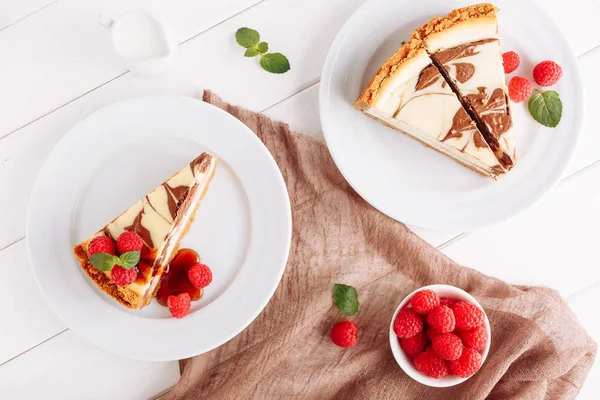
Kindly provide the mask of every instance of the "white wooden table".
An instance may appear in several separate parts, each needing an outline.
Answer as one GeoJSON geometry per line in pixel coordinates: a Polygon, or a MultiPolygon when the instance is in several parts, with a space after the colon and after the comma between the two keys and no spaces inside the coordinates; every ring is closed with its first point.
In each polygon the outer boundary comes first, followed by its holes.
{"type": "MultiPolygon", "coordinates": [[[[288,122],[294,129],[319,137],[321,133],[318,111],[319,76],[329,46],[342,24],[363,0],[0,0],[0,267],[0,397],[8,399],[135,399],[154,398],[174,385],[179,375],[177,362],[145,362],[119,358],[94,347],[74,335],[48,308],[34,283],[27,256],[25,237],[26,211],[32,184],[46,156],[66,131],[80,119],[103,106],[125,98],[147,94],[167,93],[200,97],[203,88],[209,88],[230,101],[288,122]],[[99,12],[112,15],[141,6],[152,10],[171,26],[181,47],[175,69],[162,79],[148,80],[132,76],[112,52],[106,30],[95,21],[99,12]],[[275,51],[283,51],[291,61],[292,71],[280,76],[265,73],[254,60],[243,58],[243,50],[234,41],[234,32],[243,25],[256,28],[275,51]]],[[[600,30],[600,2],[596,0],[538,0],[564,32],[579,58],[586,94],[587,111],[582,142],[561,184],[534,208],[498,226],[467,234],[445,234],[415,229],[418,234],[458,262],[513,283],[547,285],[559,290],[592,336],[600,342],[600,261],[596,251],[600,244],[597,226],[600,221],[600,137],[596,123],[600,101],[600,30]]],[[[596,399],[600,390],[600,363],[596,363],[579,398],[596,399]]]]}

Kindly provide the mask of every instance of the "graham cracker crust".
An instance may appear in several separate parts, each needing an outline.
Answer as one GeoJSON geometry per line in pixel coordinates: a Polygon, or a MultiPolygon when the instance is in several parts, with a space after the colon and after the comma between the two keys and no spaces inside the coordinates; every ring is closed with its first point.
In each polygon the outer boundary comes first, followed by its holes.
{"type": "Polygon", "coordinates": [[[452,27],[466,20],[477,18],[494,17],[500,9],[489,3],[481,3],[453,10],[447,15],[443,17],[434,18],[419,28],[414,31],[412,35],[413,39],[424,40],[428,35],[442,31],[452,27]]]}
{"type": "Polygon", "coordinates": [[[377,72],[371,79],[355,103],[354,107],[358,109],[363,110],[369,107],[376,95],[384,80],[391,76],[400,65],[415,56],[419,50],[424,49],[422,41],[413,39],[406,43],[398,50],[381,66],[377,72]]]}

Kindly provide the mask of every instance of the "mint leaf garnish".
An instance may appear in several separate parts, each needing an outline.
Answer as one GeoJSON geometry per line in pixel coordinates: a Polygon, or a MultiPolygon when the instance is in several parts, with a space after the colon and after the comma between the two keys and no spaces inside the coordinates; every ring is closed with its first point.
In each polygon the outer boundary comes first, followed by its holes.
{"type": "Polygon", "coordinates": [[[269,53],[261,57],[260,62],[261,67],[267,71],[272,73],[279,74],[287,72],[291,68],[288,60],[283,54],[279,53],[269,53]]]}
{"type": "Polygon", "coordinates": [[[333,288],[333,292],[332,294],[333,300],[336,306],[341,313],[349,316],[353,316],[358,312],[359,304],[357,291],[354,287],[342,284],[335,283],[333,288]]]}
{"type": "Polygon", "coordinates": [[[250,48],[248,48],[244,54],[245,57],[253,57],[262,53],[256,48],[254,47],[250,48]]]}
{"type": "Polygon", "coordinates": [[[127,270],[134,268],[138,263],[140,259],[140,251],[131,251],[129,252],[123,253],[118,259],[118,260],[117,264],[123,268],[127,270]]]}
{"type": "Polygon", "coordinates": [[[245,48],[250,48],[256,46],[260,41],[260,37],[259,33],[255,30],[245,27],[238,29],[235,35],[237,43],[241,46],[245,48]]]}
{"type": "Polygon", "coordinates": [[[112,270],[113,266],[117,264],[118,258],[114,256],[107,253],[95,253],[90,256],[90,261],[93,266],[97,269],[103,271],[108,271],[112,270]]]}
{"type": "Polygon", "coordinates": [[[264,42],[260,42],[257,46],[257,50],[262,54],[266,53],[268,50],[268,43],[264,42]]]}
{"type": "Polygon", "coordinates": [[[279,74],[287,72],[290,68],[290,64],[287,58],[282,53],[270,53],[266,54],[269,49],[268,43],[260,40],[260,34],[255,30],[246,27],[242,27],[235,32],[236,40],[239,45],[247,49],[244,54],[245,57],[254,57],[263,54],[259,62],[262,68],[267,71],[272,73],[279,74]]]}
{"type": "Polygon", "coordinates": [[[532,117],[541,124],[548,127],[556,127],[561,120],[563,107],[558,92],[551,90],[543,92],[538,92],[529,99],[528,104],[528,109],[532,117]]]}

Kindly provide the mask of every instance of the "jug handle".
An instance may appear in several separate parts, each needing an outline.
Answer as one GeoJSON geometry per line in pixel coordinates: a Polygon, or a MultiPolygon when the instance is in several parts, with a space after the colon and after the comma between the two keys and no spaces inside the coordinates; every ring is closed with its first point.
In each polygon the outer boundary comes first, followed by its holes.
{"type": "Polygon", "coordinates": [[[97,16],[97,22],[106,28],[110,30],[114,24],[115,21],[110,17],[100,12],[97,16]]]}

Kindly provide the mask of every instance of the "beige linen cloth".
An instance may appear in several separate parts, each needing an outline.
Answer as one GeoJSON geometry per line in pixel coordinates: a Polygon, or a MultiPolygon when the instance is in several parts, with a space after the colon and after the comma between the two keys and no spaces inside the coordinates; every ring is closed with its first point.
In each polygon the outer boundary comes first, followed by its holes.
{"type": "Polygon", "coordinates": [[[546,288],[511,285],[457,264],[415,235],[404,225],[378,212],[355,193],[338,171],[325,145],[307,136],[291,132],[287,125],[262,115],[227,104],[211,92],[204,92],[204,101],[226,110],[254,131],[273,155],[287,184],[293,215],[292,244],[285,273],[273,297],[264,310],[248,328],[224,345],[206,354],[180,361],[181,380],[163,399],[484,399],[570,399],[577,395],[595,358],[596,346],[556,291],[546,288]],[[431,388],[412,380],[397,365],[390,350],[388,333],[391,317],[398,303],[415,288],[436,283],[454,285],[467,291],[477,298],[486,311],[491,324],[492,340],[489,356],[479,372],[466,382],[451,388],[431,388]],[[355,286],[359,292],[360,308],[358,314],[350,319],[359,326],[359,338],[356,347],[345,349],[334,346],[329,336],[332,325],[347,318],[340,314],[332,303],[332,286],[337,282],[355,286]]]}

